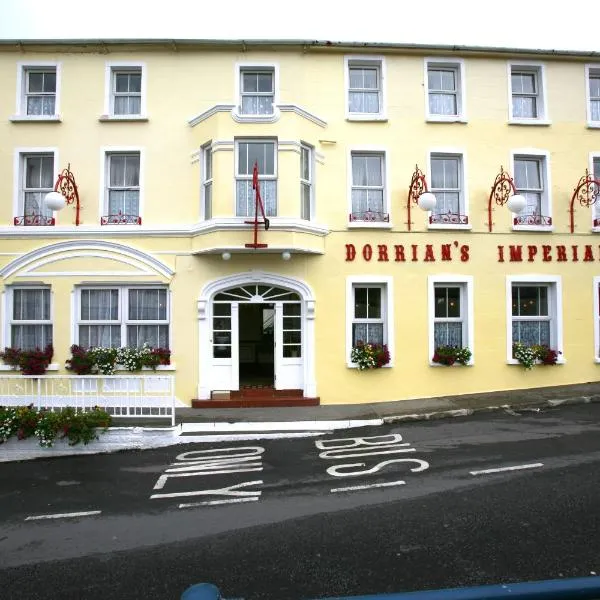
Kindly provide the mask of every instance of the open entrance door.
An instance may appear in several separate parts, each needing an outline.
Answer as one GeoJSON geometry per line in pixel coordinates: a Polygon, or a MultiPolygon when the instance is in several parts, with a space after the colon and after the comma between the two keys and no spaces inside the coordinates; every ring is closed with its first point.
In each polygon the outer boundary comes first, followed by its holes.
{"type": "Polygon", "coordinates": [[[273,303],[239,303],[239,327],[238,331],[239,345],[239,383],[240,389],[247,388],[256,388],[273,387],[275,378],[275,307],[273,303]]]}

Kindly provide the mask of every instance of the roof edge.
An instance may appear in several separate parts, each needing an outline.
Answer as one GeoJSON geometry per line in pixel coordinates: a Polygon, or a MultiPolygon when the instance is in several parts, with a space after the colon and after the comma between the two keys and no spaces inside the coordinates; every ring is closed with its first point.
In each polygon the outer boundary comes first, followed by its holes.
{"type": "Polygon", "coordinates": [[[339,41],[296,39],[203,39],[181,38],[94,38],[50,39],[0,39],[0,47],[14,46],[19,49],[38,46],[97,46],[101,48],[107,48],[111,46],[166,46],[172,49],[191,47],[212,46],[225,46],[246,48],[263,46],[300,47],[305,50],[334,48],[339,50],[348,49],[356,50],[360,48],[364,50],[372,49],[393,51],[398,50],[431,52],[438,51],[468,53],[538,55],[546,55],[572,57],[591,57],[600,58],[600,51],[586,50],[572,50],[545,48],[528,48],[441,44],[339,41]]]}

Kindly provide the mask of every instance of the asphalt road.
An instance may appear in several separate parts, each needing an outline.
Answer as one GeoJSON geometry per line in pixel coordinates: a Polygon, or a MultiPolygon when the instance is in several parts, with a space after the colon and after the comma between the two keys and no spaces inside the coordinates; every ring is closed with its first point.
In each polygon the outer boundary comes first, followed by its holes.
{"type": "Polygon", "coordinates": [[[225,598],[266,599],[296,599],[412,590],[600,574],[600,404],[590,404],[516,414],[500,413],[360,429],[312,438],[182,445],[157,450],[0,464],[0,599],[176,599],[191,584],[207,580],[219,586],[225,598]]]}

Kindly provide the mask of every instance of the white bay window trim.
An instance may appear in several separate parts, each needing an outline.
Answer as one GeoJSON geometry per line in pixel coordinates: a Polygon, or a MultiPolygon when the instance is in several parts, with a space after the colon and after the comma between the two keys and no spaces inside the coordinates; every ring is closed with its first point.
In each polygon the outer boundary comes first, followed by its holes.
{"type": "Polygon", "coordinates": [[[239,62],[235,64],[234,73],[234,81],[235,103],[232,109],[232,115],[235,121],[239,122],[258,123],[271,123],[277,121],[280,116],[280,111],[278,107],[280,103],[280,88],[279,64],[275,62],[253,61],[239,62]],[[242,110],[242,76],[244,71],[272,72],[273,80],[273,111],[269,114],[245,114],[242,110]]]}
{"type": "Polygon", "coordinates": [[[593,81],[600,80],[600,63],[593,64],[586,64],[585,67],[586,104],[587,126],[589,128],[600,128],[600,90],[596,93],[596,85],[592,86],[593,81]],[[592,87],[595,89],[592,91],[592,87]]]}
{"type": "Polygon", "coordinates": [[[429,149],[427,158],[428,172],[428,182],[431,188],[430,190],[435,194],[432,182],[432,158],[442,158],[446,157],[459,159],[459,183],[460,189],[459,210],[459,214],[465,218],[466,223],[433,223],[429,222],[431,217],[435,211],[428,211],[428,229],[451,229],[472,230],[469,213],[469,196],[467,170],[468,166],[466,153],[464,148],[456,147],[437,147],[429,149]]]}
{"type": "Polygon", "coordinates": [[[512,295],[513,285],[538,286],[548,286],[548,309],[550,321],[550,340],[551,348],[559,352],[557,363],[562,364],[566,363],[563,345],[563,317],[562,294],[562,276],[544,275],[516,275],[506,277],[506,360],[508,365],[520,365],[519,361],[512,356],[512,325],[513,321],[512,306],[512,295]]]}
{"type": "Polygon", "coordinates": [[[362,55],[345,55],[344,60],[345,114],[347,120],[352,121],[387,121],[387,91],[386,62],[384,56],[362,55]],[[350,99],[351,91],[350,70],[353,68],[359,68],[362,67],[372,69],[376,69],[377,73],[378,84],[376,88],[368,88],[378,93],[378,112],[351,111],[351,104],[350,99]]]}
{"type": "Polygon", "coordinates": [[[213,202],[213,161],[214,158],[212,142],[210,141],[202,145],[201,150],[201,182],[202,180],[201,191],[200,220],[209,220],[212,218],[213,202]]]}
{"type": "Polygon", "coordinates": [[[348,368],[358,368],[356,364],[351,361],[351,354],[353,343],[353,331],[352,327],[354,319],[354,292],[357,287],[378,287],[382,289],[383,343],[387,345],[390,356],[390,362],[382,368],[386,368],[393,367],[395,362],[394,343],[394,304],[395,298],[393,288],[393,277],[389,276],[370,276],[350,276],[346,278],[346,341],[345,345],[346,355],[346,363],[348,368]]]}
{"type": "Polygon", "coordinates": [[[594,312],[593,316],[594,330],[594,363],[600,363],[600,276],[595,276],[593,279],[593,308],[594,312]]]}
{"type": "Polygon", "coordinates": [[[515,231],[554,231],[552,208],[552,185],[550,165],[550,154],[548,151],[534,148],[519,148],[511,150],[510,165],[510,171],[513,176],[515,187],[520,190],[515,170],[515,162],[519,159],[526,159],[530,158],[539,160],[542,172],[541,177],[542,188],[541,195],[541,213],[544,217],[548,217],[551,224],[547,225],[521,224],[515,224],[514,219],[520,216],[522,219],[526,214],[526,209],[519,215],[511,213],[512,229],[515,231]]]}
{"type": "Polygon", "coordinates": [[[508,103],[508,123],[514,125],[550,125],[551,122],[549,118],[547,96],[547,89],[545,71],[545,64],[526,61],[520,61],[507,63],[508,103]],[[513,94],[518,95],[526,95],[535,99],[536,107],[536,115],[533,117],[527,117],[515,116],[513,108],[513,94]],[[527,94],[519,94],[519,90],[513,90],[512,79],[513,74],[520,74],[533,74],[536,87],[535,93],[527,94]]]}
{"type": "Polygon", "coordinates": [[[100,121],[144,121],[148,120],[147,111],[147,70],[146,63],[142,62],[128,61],[110,61],[105,64],[105,80],[104,103],[103,113],[100,118],[100,121]],[[114,107],[114,82],[115,74],[120,73],[132,73],[139,72],[141,76],[140,112],[133,114],[115,114],[114,107]]]}
{"type": "Polygon", "coordinates": [[[60,110],[61,92],[61,63],[56,61],[27,61],[27,62],[17,62],[16,114],[10,117],[11,122],[26,121],[35,121],[58,122],[61,120],[60,110]],[[54,98],[54,114],[40,115],[27,114],[27,93],[28,73],[34,71],[50,72],[54,71],[56,76],[56,84],[54,98]]]}
{"type": "Polygon", "coordinates": [[[390,183],[390,168],[391,162],[389,149],[378,146],[361,146],[349,148],[347,156],[347,168],[348,222],[347,227],[353,229],[362,228],[389,229],[393,228],[391,210],[390,183]],[[350,220],[350,216],[353,212],[352,192],[353,186],[353,156],[368,155],[381,156],[382,160],[383,204],[383,213],[388,215],[388,221],[354,221],[350,220]]]}
{"type": "Polygon", "coordinates": [[[440,286],[455,287],[459,287],[461,291],[460,297],[462,305],[461,308],[463,327],[463,343],[462,347],[468,347],[472,354],[469,365],[474,364],[474,319],[473,296],[473,277],[464,275],[433,275],[428,277],[428,330],[429,366],[444,366],[437,363],[433,363],[432,359],[435,349],[435,288],[440,286]]]}
{"type": "Polygon", "coordinates": [[[425,57],[424,63],[425,114],[427,121],[436,122],[454,122],[467,123],[465,63],[463,59],[436,57],[425,57]],[[431,112],[430,107],[430,94],[434,93],[438,90],[431,90],[429,86],[429,72],[431,69],[436,70],[452,71],[455,76],[456,114],[443,114],[431,112]]]}
{"type": "MultiPolygon", "coordinates": [[[[109,203],[108,192],[110,180],[110,156],[121,154],[132,155],[139,154],[139,176],[138,215],[143,221],[144,209],[145,156],[144,148],[137,146],[110,146],[100,148],[100,174],[99,207],[99,224],[102,220],[102,217],[109,214],[109,203]]],[[[111,225],[104,225],[105,228],[111,225]]]]}

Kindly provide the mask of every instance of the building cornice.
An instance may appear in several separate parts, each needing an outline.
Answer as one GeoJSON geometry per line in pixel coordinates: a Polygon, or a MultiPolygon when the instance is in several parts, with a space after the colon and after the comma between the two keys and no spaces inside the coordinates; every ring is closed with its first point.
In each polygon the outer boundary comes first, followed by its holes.
{"type": "Polygon", "coordinates": [[[0,39],[0,51],[53,51],[62,47],[68,48],[69,52],[94,53],[100,52],[106,54],[112,51],[118,52],[125,47],[130,50],[185,51],[204,49],[214,49],[247,50],[251,48],[270,49],[297,49],[305,52],[314,50],[342,52],[350,51],[373,52],[394,54],[411,53],[417,54],[430,53],[437,54],[533,56],[551,58],[567,57],[580,60],[599,59],[600,51],[569,50],[546,48],[506,48],[490,46],[416,44],[406,43],[339,41],[290,39],[286,40],[269,40],[257,39],[253,40],[181,39],[107,39],[91,38],[84,39],[0,39]]]}

